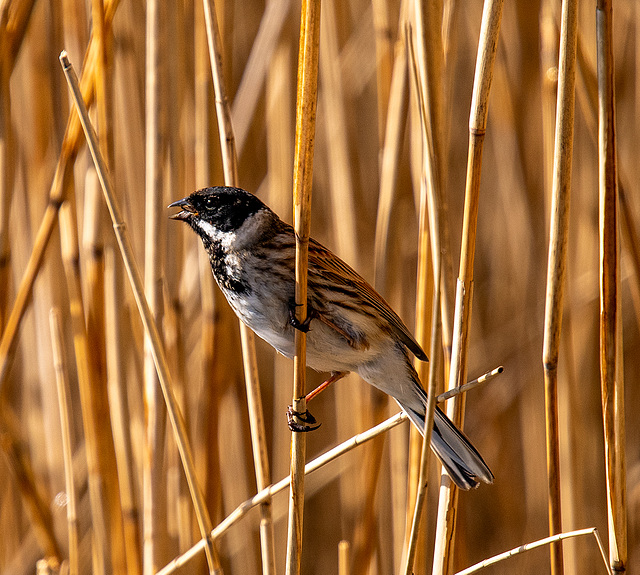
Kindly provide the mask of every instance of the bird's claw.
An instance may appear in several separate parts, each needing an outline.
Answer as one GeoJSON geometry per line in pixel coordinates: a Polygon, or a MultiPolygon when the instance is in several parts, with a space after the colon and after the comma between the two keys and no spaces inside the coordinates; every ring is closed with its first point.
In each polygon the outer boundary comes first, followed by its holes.
{"type": "Polygon", "coordinates": [[[317,314],[314,309],[309,306],[307,308],[307,316],[303,321],[299,320],[296,316],[296,307],[298,307],[302,304],[297,304],[293,299],[289,303],[289,316],[290,324],[296,329],[304,333],[309,332],[311,320],[315,318],[317,314]]]}
{"type": "Polygon", "coordinates": [[[315,430],[319,428],[321,424],[314,425],[317,421],[313,415],[307,410],[304,412],[295,411],[290,404],[287,409],[287,420],[289,429],[294,432],[307,432],[315,430]],[[296,418],[304,423],[297,423],[296,418]]]}

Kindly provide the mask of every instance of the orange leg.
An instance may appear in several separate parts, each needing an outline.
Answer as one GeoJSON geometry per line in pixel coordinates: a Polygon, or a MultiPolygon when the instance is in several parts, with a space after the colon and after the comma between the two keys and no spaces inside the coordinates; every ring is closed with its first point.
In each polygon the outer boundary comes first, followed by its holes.
{"type": "Polygon", "coordinates": [[[349,372],[332,372],[330,378],[329,378],[312,391],[307,394],[305,398],[307,403],[308,402],[333,383],[341,379],[346,376],[349,372]]]}

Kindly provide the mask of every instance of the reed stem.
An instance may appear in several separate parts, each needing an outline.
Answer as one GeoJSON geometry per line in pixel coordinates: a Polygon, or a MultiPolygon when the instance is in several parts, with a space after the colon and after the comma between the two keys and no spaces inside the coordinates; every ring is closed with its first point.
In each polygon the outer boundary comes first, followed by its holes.
{"type": "Polygon", "coordinates": [[[609,0],[601,0],[597,3],[596,18],[598,69],[599,119],[599,164],[600,286],[600,365],[604,434],[608,521],[609,525],[609,564],[616,573],[625,573],[627,563],[627,527],[624,386],[622,343],[622,324],[620,282],[619,209],[614,75],[613,40],[613,3],[609,0]]]}
{"type": "MultiPolygon", "coordinates": [[[[203,0],[208,43],[215,95],[225,185],[238,187],[238,179],[237,156],[231,110],[227,99],[223,73],[221,43],[215,10],[211,0],[203,0]]],[[[240,330],[244,370],[255,472],[258,489],[262,489],[270,480],[268,452],[258,372],[254,333],[240,321],[240,330]]],[[[260,535],[262,554],[262,571],[264,575],[275,574],[275,546],[271,502],[268,501],[261,505],[261,514],[260,535]]]]}
{"type": "MultiPolygon", "coordinates": [[[[311,217],[311,199],[316,116],[320,21],[320,0],[302,0],[297,86],[296,132],[293,177],[293,194],[294,224],[296,239],[295,274],[295,287],[296,317],[300,322],[307,318],[307,287],[308,251],[311,217]]],[[[306,434],[292,432],[291,445],[291,478],[288,523],[286,575],[299,575],[301,566],[304,500],[304,465],[306,449],[306,434]]],[[[305,390],[306,376],[306,334],[296,329],[295,338],[294,376],[292,407],[296,413],[306,412],[305,390]]]]}
{"type": "MultiPolygon", "coordinates": [[[[453,389],[466,381],[469,341],[469,334],[473,288],[473,276],[483,145],[487,121],[489,97],[502,14],[503,0],[486,0],[484,4],[476,67],[469,125],[469,142],[460,263],[456,294],[452,344],[452,357],[448,388],[453,389]]],[[[444,470],[440,495],[433,568],[433,575],[443,575],[452,571],[454,537],[457,511],[457,499],[458,491],[444,470]]],[[[464,395],[448,405],[447,413],[454,423],[461,426],[464,418],[464,395]]]]}
{"type": "Polygon", "coordinates": [[[64,468],[66,495],[68,534],[69,575],[77,575],[79,563],[78,548],[78,524],[76,507],[77,499],[74,480],[73,467],[73,450],[71,438],[70,423],[72,416],[72,410],[70,404],[70,392],[68,370],[66,363],[66,354],[62,329],[60,311],[54,307],[50,314],[50,319],[54,361],[62,432],[62,448],[64,460],[64,468]]]}
{"type": "MultiPolygon", "coordinates": [[[[560,492],[557,387],[557,372],[563,307],[567,252],[573,142],[573,127],[575,96],[576,45],[577,35],[577,2],[573,0],[563,0],[562,13],[557,96],[552,198],[544,334],[543,361],[545,388],[545,409],[548,485],[549,533],[554,536],[562,531],[560,492]]],[[[550,545],[552,575],[562,575],[563,569],[562,542],[556,541],[550,545]]]]}

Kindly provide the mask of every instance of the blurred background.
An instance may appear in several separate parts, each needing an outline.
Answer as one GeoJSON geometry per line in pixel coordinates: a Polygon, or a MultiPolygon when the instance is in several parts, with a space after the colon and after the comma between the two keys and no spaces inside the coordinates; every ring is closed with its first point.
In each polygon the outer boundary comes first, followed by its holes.
{"type": "MultiPolygon", "coordinates": [[[[67,127],[72,106],[57,55],[65,48],[83,81],[93,77],[92,113],[164,343],[213,525],[256,491],[238,325],[216,287],[199,240],[184,225],[168,220],[167,205],[201,187],[223,183],[213,91],[202,6],[198,1],[159,2],[153,19],[146,18],[150,6],[138,0],[5,0],[0,3],[0,226],[0,326],[5,332],[33,251],[42,252],[30,303],[4,360],[0,392],[0,572],[10,574],[33,573],[38,558],[67,558],[70,546],[62,436],[68,423],[76,506],[80,572],[151,573],[199,540],[189,496],[138,316],[83,135],[67,127]],[[68,420],[61,419],[56,381],[65,373],[68,386],[68,420]],[[50,310],[56,308],[59,337],[52,337],[50,310]],[[144,545],[143,525],[154,525],[144,545]]],[[[483,158],[468,376],[472,378],[503,364],[504,374],[468,395],[464,428],[493,471],[496,483],[460,495],[454,559],[455,570],[548,534],[542,351],[557,73],[560,2],[505,2],[492,88],[483,158]]],[[[383,294],[413,331],[415,325],[422,140],[406,37],[415,34],[413,3],[401,0],[323,0],[311,234],[351,264],[383,294]]],[[[569,250],[559,380],[563,531],[596,526],[607,544],[607,519],[599,364],[599,300],[597,108],[595,93],[595,2],[580,2],[576,109],[569,250]]],[[[295,1],[216,1],[225,76],[239,159],[239,184],[265,200],[285,221],[292,222],[292,181],[300,7],[295,1]]],[[[302,573],[338,573],[338,542],[351,544],[351,573],[396,574],[400,566],[411,488],[409,424],[405,424],[307,477],[302,573]]],[[[640,298],[638,268],[640,85],[640,5],[624,0],[614,5],[618,157],[621,188],[621,285],[626,396],[629,569],[640,566],[640,429],[636,412],[640,405],[640,298]]],[[[436,45],[440,86],[433,90],[435,145],[450,242],[445,273],[457,277],[466,173],[469,113],[483,2],[443,0],[428,11],[443,35],[436,45]]],[[[323,426],[308,435],[308,460],[398,411],[396,405],[352,375],[314,399],[310,409],[323,426]]],[[[259,340],[257,345],[271,482],[289,474],[290,436],[284,411],[291,400],[293,364],[259,340]]],[[[217,540],[225,573],[260,574],[259,511],[254,510],[217,540]]],[[[593,538],[564,543],[567,573],[604,573],[593,538]]],[[[434,457],[417,573],[430,570],[437,505],[437,463],[434,457]]],[[[490,568],[491,573],[548,573],[549,551],[543,547],[490,568]]],[[[277,573],[285,571],[287,494],[273,498],[277,573]]],[[[178,572],[203,573],[207,569],[202,554],[178,572]]],[[[309,373],[308,389],[322,382],[323,374],[309,373]]]]}

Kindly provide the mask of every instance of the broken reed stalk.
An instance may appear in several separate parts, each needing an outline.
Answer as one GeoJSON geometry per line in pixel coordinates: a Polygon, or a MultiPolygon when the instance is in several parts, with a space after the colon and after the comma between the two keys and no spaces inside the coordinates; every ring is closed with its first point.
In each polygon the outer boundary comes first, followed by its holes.
{"type": "Polygon", "coordinates": [[[78,575],[78,525],[76,507],[77,502],[73,470],[73,452],[70,428],[70,421],[72,417],[72,410],[69,403],[70,391],[64,339],[61,324],[60,310],[53,308],[50,313],[50,325],[52,341],[54,365],[59,403],[62,437],[62,447],[64,462],[64,468],[67,514],[68,533],[69,575],[78,575]]]}
{"type": "Polygon", "coordinates": [[[78,111],[87,142],[100,180],[128,277],[145,330],[150,337],[159,379],[175,438],[180,454],[191,495],[200,531],[207,544],[205,550],[210,570],[215,573],[221,573],[220,563],[217,551],[209,537],[211,522],[202,493],[196,481],[192,454],[188,442],[184,422],[173,393],[170,374],[157,327],[145,298],[142,280],[133,252],[126,225],[123,220],[97,143],[97,139],[83,102],[77,77],[65,51],[60,54],[60,60],[72,93],[74,102],[78,111]]]}
{"type": "MultiPolygon", "coordinates": [[[[407,413],[401,411],[384,421],[365,431],[350,438],[309,462],[305,466],[304,474],[307,475],[335,460],[359,446],[392,429],[408,419],[407,413]]],[[[210,535],[214,540],[220,537],[231,527],[248,514],[250,510],[268,500],[274,495],[289,487],[292,478],[288,476],[278,482],[267,487],[239,505],[214,529],[210,535]]],[[[437,396],[437,402],[441,403],[492,379],[503,372],[502,365],[472,381],[455,389],[437,396]]],[[[156,575],[169,575],[192,559],[203,549],[204,539],[200,541],[159,571],[156,575]]]]}
{"type": "MultiPolygon", "coordinates": [[[[559,349],[562,319],[567,254],[574,118],[577,23],[577,0],[563,0],[562,9],[556,116],[552,197],[544,331],[543,360],[545,391],[545,410],[548,486],[549,530],[551,536],[562,532],[560,493],[558,419],[557,376],[559,349]]],[[[559,540],[550,545],[552,575],[561,575],[563,568],[562,546],[559,540]]]]}
{"type": "MultiPolygon", "coordinates": [[[[238,187],[237,155],[233,125],[223,74],[221,42],[213,0],[203,0],[203,4],[214,90],[225,185],[238,187]]],[[[248,410],[256,481],[259,490],[269,484],[270,478],[268,450],[258,372],[254,333],[243,322],[239,320],[248,410]]],[[[261,507],[260,537],[262,556],[262,571],[264,575],[275,574],[275,539],[272,515],[271,501],[266,501],[261,507]]]]}
{"type": "Polygon", "coordinates": [[[456,575],[470,575],[479,571],[487,567],[524,552],[541,547],[548,544],[552,544],[570,538],[586,535],[593,535],[597,544],[606,569],[609,575],[613,575],[613,572],[607,563],[606,556],[603,545],[598,532],[596,528],[587,528],[559,534],[533,542],[525,544],[480,562],[456,573],[456,575]]]}
{"type": "Polygon", "coordinates": [[[620,272],[618,177],[616,147],[613,36],[613,4],[611,0],[598,0],[596,13],[598,90],[599,112],[599,220],[600,242],[600,365],[604,434],[608,521],[609,529],[609,562],[612,569],[619,573],[626,571],[627,557],[627,527],[625,437],[623,356],[620,272]]]}
{"type": "MultiPolygon", "coordinates": [[[[320,0],[303,0],[301,14],[297,85],[296,126],[293,178],[293,194],[294,224],[296,240],[295,285],[296,318],[303,322],[307,316],[307,288],[308,250],[310,231],[312,181],[316,115],[320,25],[320,0]]],[[[292,432],[291,445],[291,480],[289,504],[286,568],[286,575],[296,575],[300,573],[302,546],[306,437],[304,433],[292,432]]],[[[293,412],[306,413],[305,389],[306,375],[306,334],[299,330],[295,330],[294,378],[292,404],[293,412]]]]}
{"type": "MultiPolygon", "coordinates": [[[[82,141],[81,137],[82,133],[78,115],[72,111],[69,117],[50,192],[49,201],[35,239],[34,246],[17,293],[0,342],[0,390],[7,377],[16,343],[16,337],[23,317],[32,294],[33,286],[43,260],[43,256],[57,220],[58,210],[62,202],[64,182],[71,172],[82,141]]],[[[85,55],[80,91],[87,106],[92,103],[95,93],[95,77],[98,72],[98,45],[93,33],[85,55]]],[[[105,25],[109,31],[119,0],[111,0],[105,7],[105,25]]]]}
{"type": "MultiPolygon", "coordinates": [[[[484,5],[475,74],[469,126],[469,144],[459,276],[457,282],[452,343],[452,356],[448,388],[453,389],[466,381],[473,284],[473,270],[479,201],[482,152],[487,120],[488,104],[504,0],[486,0],[484,5]]],[[[450,573],[452,569],[455,522],[457,511],[457,490],[443,469],[436,532],[433,569],[434,575],[450,573]]],[[[462,426],[464,414],[464,395],[448,404],[447,414],[457,425],[462,426]]]]}

